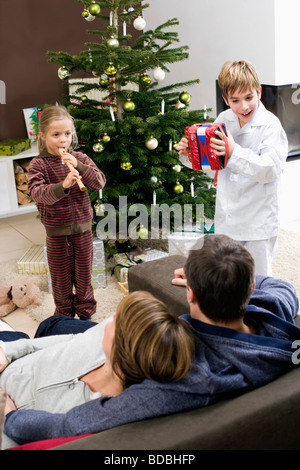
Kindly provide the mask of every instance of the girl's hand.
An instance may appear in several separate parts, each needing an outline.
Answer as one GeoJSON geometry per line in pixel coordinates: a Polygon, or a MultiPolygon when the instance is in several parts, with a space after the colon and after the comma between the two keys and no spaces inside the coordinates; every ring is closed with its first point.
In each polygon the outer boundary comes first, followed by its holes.
{"type": "Polygon", "coordinates": [[[65,189],[69,188],[75,184],[78,179],[81,179],[81,177],[79,173],[76,169],[77,168],[72,168],[67,175],[62,184],[64,189],[65,189]]]}
{"type": "Polygon", "coordinates": [[[177,149],[176,150],[178,151],[179,155],[186,156],[188,155],[187,151],[188,147],[188,141],[184,136],[179,142],[177,145],[177,149]]]}
{"type": "Polygon", "coordinates": [[[62,160],[66,162],[67,161],[72,164],[76,169],[77,165],[77,159],[72,155],[66,152],[61,156],[62,160]]]}

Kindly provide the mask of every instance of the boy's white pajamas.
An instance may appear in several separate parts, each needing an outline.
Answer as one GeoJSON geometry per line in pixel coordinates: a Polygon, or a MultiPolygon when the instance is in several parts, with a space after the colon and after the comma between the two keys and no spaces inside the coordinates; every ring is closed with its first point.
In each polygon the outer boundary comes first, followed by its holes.
{"type": "Polygon", "coordinates": [[[286,135],[278,118],[270,112],[269,113],[261,102],[251,121],[241,128],[237,116],[229,109],[219,114],[215,122],[223,122],[231,133],[236,144],[226,168],[218,172],[215,219],[215,234],[225,234],[244,243],[256,261],[256,274],[271,275],[271,263],[279,227],[279,190],[280,178],[283,171],[288,152],[288,144],[286,135]]]}

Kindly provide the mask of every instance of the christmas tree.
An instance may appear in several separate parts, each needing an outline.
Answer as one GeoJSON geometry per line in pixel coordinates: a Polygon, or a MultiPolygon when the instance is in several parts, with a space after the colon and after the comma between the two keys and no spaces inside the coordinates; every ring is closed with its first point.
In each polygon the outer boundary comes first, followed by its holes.
{"type": "Polygon", "coordinates": [[[51,61],[59,64],[58,75],[69,86],[64,102],[74,119],[81,150],[91,157],[106,176],[107,182],[103,191],[90,193],[96,224],[104,215],[105,202],[113,205],[118,213],[121,196],[126,196],[127,205],[144,204],[150,216],[152,205],[166,204],[170,207],[174,205],[203,205],[205,217],[212,218],[214,213],[215,191],[210,179],[205,173],[194,171],[180,164],[176,143],[181,139],[186,126],[207,120],[207,110],[187,110],[192,96],[185,91],[186,87],[199,83],[199,79],[163,86],[162,82],[170,64],[188,59],[188,47],[178,45],[178,34],[170,29],[179,24],[177,19],[170,19],[153,30],[147,30],[141,12],[150,5],[126,0],[105,0],[96,2],[89,0],[75,0],[84,5],[82,15],[85,20],[98,22],[102,29],[87,30],[97,40],[85,43],[85,49],[75,56],[62,52],[48,52],[51,61]],[[70,79],[74,73],[79,71],[90,78],[84,80],[74,79],[70,88],[70,79]],[[134,40],[128,32],[131,28],[139,32],[134,40]]]}

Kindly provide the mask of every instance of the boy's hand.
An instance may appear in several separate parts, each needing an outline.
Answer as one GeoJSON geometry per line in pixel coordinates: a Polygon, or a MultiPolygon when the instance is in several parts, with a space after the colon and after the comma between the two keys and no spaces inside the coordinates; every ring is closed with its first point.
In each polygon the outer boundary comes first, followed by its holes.
{"type": "Polygon", "coordinates": [[[188,145],[188,141],[184,136],[179,142],[177,145],[177,149],[176,150],[178,151],[179,155],[186,156],[188,155],[187,151],[188,145]]]}
{"type": "MultiPolygon", "coordinates": [[[[216,136],[217,134],[220,138],[221,139],[216,138],[212,138],[211,141],[211,147],[215,152],[218,156],[225,156],[225,143],[221,132],[216,130],[216,136]]],[[[227,129],[227,135],[229,150],[229,158],[232,154],[235,146],[235,142],[231,133],[227,129]]]]}

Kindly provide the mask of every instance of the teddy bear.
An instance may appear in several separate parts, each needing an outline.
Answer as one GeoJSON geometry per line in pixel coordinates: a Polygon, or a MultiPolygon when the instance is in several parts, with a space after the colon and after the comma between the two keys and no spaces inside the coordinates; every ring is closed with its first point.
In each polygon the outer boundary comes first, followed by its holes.
{"type": "Polygon", "coordinates": [[[39,279],[31,277],[33,278],[20,278],[16,279],[12,282],[11,286],[0,286],[0,317],[4,317],[19,307],[19,308],[32,307],[40,306],[42,303],[40,298],[39,279]]]}

